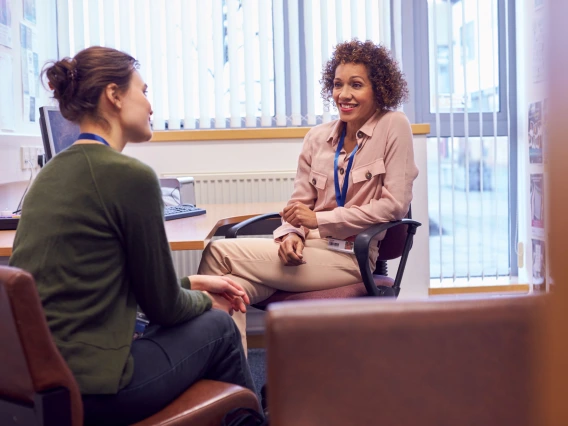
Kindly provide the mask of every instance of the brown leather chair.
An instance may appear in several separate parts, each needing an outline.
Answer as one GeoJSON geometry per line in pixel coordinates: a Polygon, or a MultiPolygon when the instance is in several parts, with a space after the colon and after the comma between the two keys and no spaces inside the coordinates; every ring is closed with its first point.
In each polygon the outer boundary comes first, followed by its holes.
{"type": "MultiPolygon", "coordinates": [[[[0,353],[0,425],[78,426],[83,424],[83,412],[81,396],[76,381],[54,343],[47,325],[34,281],[31,275],[19,269],[0,266],[0,339],[2,346],[0,353]]],[[[231,384],[207,380],[203,380],[196,383],[162,411],[136,424],[142,426],[219,425],[226,412],[238,407],[248,407],[258,410],[259,404],[255,394],[247,389],[231,384]]]]}
{"type": "Polygon", "coordinates": [[[372,299],[292,302],[271,305],[267,317],[268,404],[270,411],[271,426],[338,425],[454,426],[459,425],[536,426],[533,415],[538,363],[535,352],[539,316],[547,297],[526,296],[522,297],[498,297],[482,300],[408,302],[372,299]]]}
{"type": "MultiPolygon", "coordinates": [[[[408,256],[412,247],[414,234],[421,223],[411,219],[411,209],[404,220],[376,224],[357,235],[354,244],[354,252],[356,256],[362,277],[362,282],[346,286],[325,290],[305,292],[295,292],[277,291],[269,298],[254,305],[258,309],[265,310],[268,305],[276,302],[321,299],[334,299],[355,298],[368,296],[383,297],[397,297],[401,290],[400,286],[404,272],[408,256]],[[379,254],[374,273],[370,270],[369,261],[369,248],[374,237],[386,231],[385,237],[379,243],[379,254]],[[387,261],[400,258],[398,270],[394,279],[388,276],[387,261]]],[[[251,234],[250,227],[259,225],[263,232],[271,231],[281,224],[281,217],[277,212],[254,217],[235,225],[227,231],[225,238],[237,238],[238,234],[251,234]],[[272,226],[267,226],[267,222],[272,222],[272,226]]]]}

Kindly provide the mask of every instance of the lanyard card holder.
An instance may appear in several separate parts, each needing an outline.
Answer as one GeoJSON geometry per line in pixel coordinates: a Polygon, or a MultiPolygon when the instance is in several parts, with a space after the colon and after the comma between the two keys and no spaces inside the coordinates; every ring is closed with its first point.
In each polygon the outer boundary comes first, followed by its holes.
{"type": "Polygon", "coordinates": [[[149,323],[149,321],[145,315],[141,312],[139,311],[136,315],[136,320],[134,333],[133,338],[133,340],[142,337],[149,323]]]}
{"type": "Polygon", "coordinates": [[[327,238],[328,245],[328,249],[331,250],[350,254],[354,254],[354,242],[349,240],[342,240],[330,238],[327,238]]]}

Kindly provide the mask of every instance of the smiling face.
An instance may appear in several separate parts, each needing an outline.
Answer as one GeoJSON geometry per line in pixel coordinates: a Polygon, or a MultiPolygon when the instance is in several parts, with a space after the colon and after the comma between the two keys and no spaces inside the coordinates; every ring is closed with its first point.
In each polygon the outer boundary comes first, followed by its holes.
{"type": "Polygon", "coordinates": [[[124,94],[122,98],[122,105],[119,117],[121,126],[128,142],[141,142],[148,141],[152,136],[152,131],[150,125],[150,119],[153,112],[149,101],[146,96],[147,86],[140,75],[138,71],[134,70],[128,89],[124,94]]]}
{"type": "Polygon", "coordinates": [[[338,107],[340,118],[342,121],[354,126],[358,129],[374,114],[377,108],[372,84],[368,76],[366,66],[362,64],[348,63],[342,63],[336,67],[333,90],[333,99],[338,107]]]}

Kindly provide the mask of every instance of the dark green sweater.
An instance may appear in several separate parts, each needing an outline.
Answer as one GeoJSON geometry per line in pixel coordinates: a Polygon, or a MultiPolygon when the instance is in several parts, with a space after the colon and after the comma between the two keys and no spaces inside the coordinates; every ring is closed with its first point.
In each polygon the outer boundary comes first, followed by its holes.
{"type": "Polygon", "coordinates": [[[151,168],[102,144],[74,145],[53,158],[38,175],[25,198],[10,263],[31,273],[35,278],[48,323],[56,344],[75,377],[83,394],[113,394],[130,382],[133,370],[133,361],[130,350],[138,304],[152,323],[169,326],[189,320],[211,307],[210,299],[201,292],[189,290],[189,279],[176,279],[163,221],[163,204],[158,179],[151,168]]]}

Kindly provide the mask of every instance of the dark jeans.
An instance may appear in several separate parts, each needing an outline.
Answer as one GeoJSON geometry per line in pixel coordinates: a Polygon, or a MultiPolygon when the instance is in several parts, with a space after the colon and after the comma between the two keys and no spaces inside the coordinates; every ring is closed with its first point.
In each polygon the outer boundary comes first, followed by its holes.
{"type": "Polygon", "coordinates": [[[134,360],[134,370],[131,382],[115,395],[83,395],[83,400],[86,425],[121,425],[135,423],[161,410],[198,380],[209,379],[233,383],[255,391],[249,368],[242,347],[240,333],[231,317],[220,310],[211,310],[185,323],[170,327],[149,326],[143,337],[134,341],[130,350],[134,360]]]}

